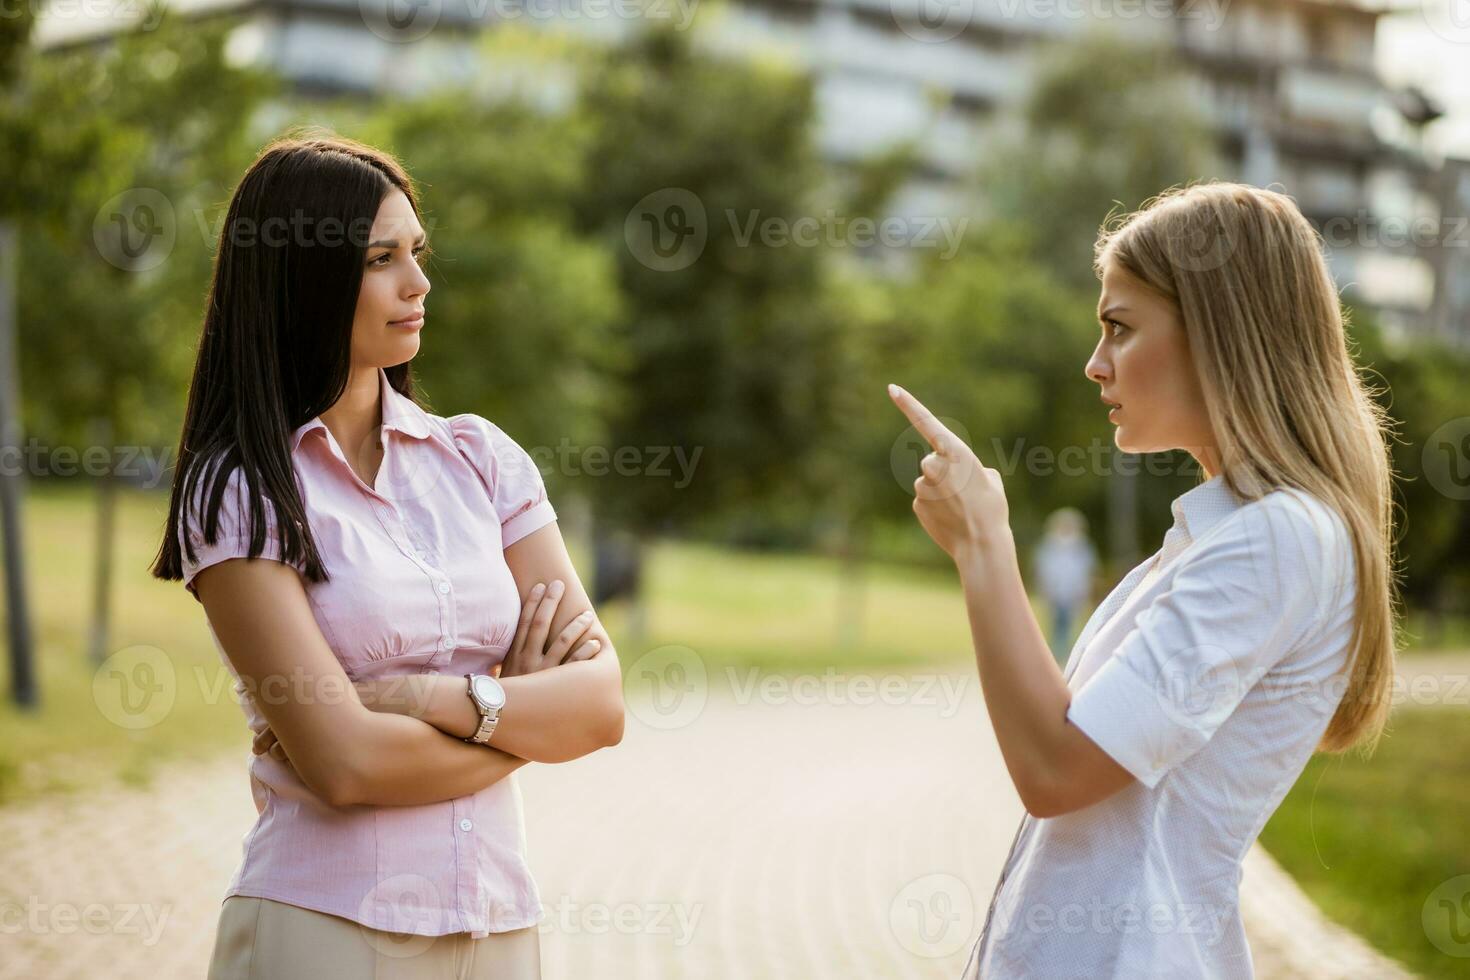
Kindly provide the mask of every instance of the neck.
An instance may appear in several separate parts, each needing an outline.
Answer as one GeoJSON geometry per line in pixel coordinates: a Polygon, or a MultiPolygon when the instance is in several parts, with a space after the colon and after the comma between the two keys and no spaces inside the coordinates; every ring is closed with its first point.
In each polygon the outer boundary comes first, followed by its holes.
{"type": "Polygon", "coordinates": [[[363,447],[382,423],[380,382],[377,368],[363,368],[353,367],[346,387],[339,399],[320,417],[344,451],[351,454],[363,447]]]}

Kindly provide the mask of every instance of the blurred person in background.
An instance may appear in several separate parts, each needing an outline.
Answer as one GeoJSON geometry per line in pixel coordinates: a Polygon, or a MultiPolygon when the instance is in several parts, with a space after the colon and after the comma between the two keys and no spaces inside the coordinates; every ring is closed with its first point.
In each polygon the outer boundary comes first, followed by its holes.
{"type": "Polygon", "coordinates": [[[1034,554],[1034,569],[1041,593],[1049,605],[1052,617],[1051,642],[1052,651],[1059,664],[1064,664],[1070,645],[1076,615],[1091,596],[1091,585],[1097,562],[1096,551],[1087,536],[1087,522],[1085,516],[1075,508],[1063,507],[1050,514],[1045,523],[1043,537],[1034,554]]]}
{"type": "Polygon", "coordinates": [[[544,914],[528,861],[517,769],[529,762],[566,762],[620,742],[623,726],[621,672],[615,651],[574,570],[539,472],[529,455],[495,424],[473,413],[441,417],[419,406],[409,365],[426,330],[427,243],[414,186],[395,159],[360,142],[329,136],[278,139],[262,151],[234,192],[221,234],[173,482],[167,530],[153,574],[182,583],[201,604],[255,739],[248,773],[258,815],[222,904],[209,975],[212,980],[320,980],[375,977],[529,980],[540,976],[538,923],[544,914]]]}
{"type": "Polygon", "coordinates": [[[1126,575],[1088,620],[1063,673],[1049,652],[1020,575],[1002,478],[909,393],[891,385],[889,395],[934,449],[922,462],[913,509],[927,532],[954,560],[964,588],[984,699],[1006,766],[1026,810],[966,968],[966,978],[1109,977],[1249,978],[1254,967],[1237,906],[1242,859],[1314,751],[1372,750],[1385,725],[1392,691],[1398,600],[1387,418],[1355,364],[1320,238],[1290,197],[1239,183],[1203,183],[1164,193],[1098,236],[1099,341],[1084,369],[1110,410],[1117,448],[1134,454],[1186,449],[1205,479],[1171,503],[1174,521],[1159,551],[1126,575]]]}

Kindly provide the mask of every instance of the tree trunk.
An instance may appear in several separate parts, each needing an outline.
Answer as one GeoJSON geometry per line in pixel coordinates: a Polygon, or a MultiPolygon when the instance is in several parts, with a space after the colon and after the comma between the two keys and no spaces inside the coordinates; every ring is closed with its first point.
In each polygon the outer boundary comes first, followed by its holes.
{"type": "Polygon", "coordinates": [[[25,468],[21,463],[20,442],[21,436],[19,370],[15,362],[16,252],[18,245],[13,223],[0,220],[0,536],[3,540],[6,602],[13,702],[23,708],[36,708],[40,703],[33,668],[33,650],[24,565],[23,530],[21,508],[25,484],[25,468]]]}
{"type": "Polygon", "coordinates": [[[97,516],[95,546],[93,613],[89,650],[89,661],[95,666],[100,664],[108,657],[110,613],[110,588],[113,566],[113,553],[117,484],[113,469],[112,433],[110,421],[100,417],[93,424],[93,444],[109,447],[108,471],[97,478],[97,516]]]}

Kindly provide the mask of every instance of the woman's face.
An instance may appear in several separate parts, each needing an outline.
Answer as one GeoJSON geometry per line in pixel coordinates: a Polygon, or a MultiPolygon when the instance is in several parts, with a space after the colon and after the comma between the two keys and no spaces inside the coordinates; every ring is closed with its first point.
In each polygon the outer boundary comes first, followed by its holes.
{"type": "Polygon", "coordinates": [[[1088,377],[1099,384],[1102,400],[1117,406],[1108,413],[1115,426],[1115,445],[1127,453],[1148,453],[1183,448],[1199,460],[1209,477],[1217,471],[1214,436],[1206,413],[1203,394],[1191,357],[1186,331],[1176,307],[1123,270],[1116,262],[1105,261],[1098,312],[1102,336],[1085,369],[1088,377]]]}
{"type": "Polygon", "coordinates": [[[423,328],[424,300],[431,286],[417,258],[424,245],[425,234],[406,195],[395,189],[382,202],[371,229],[352,331],[352,359],[355,364],[388,367],[404,363],[416,356],[420,345],[419,332],[423,328]]]}

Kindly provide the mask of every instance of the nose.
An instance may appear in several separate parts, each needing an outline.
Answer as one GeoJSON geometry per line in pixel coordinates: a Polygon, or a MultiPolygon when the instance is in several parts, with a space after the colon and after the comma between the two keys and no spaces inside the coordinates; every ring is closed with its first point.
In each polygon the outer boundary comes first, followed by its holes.
{"type": "Polygon", "coordinates": [[[1110,361],[1104,356],[1103,343],[1101,339],[1085,366],[1085,374],[1091,380],[1100,384],[1108,382],[1112,377],[1112,371],[1110,361]]]}
{"type": "Polygon", "coordinates": [[[412,298],[426,294],[430,290],[431,285],[426,273],[417,262],[412,263],[413,275],[407,287],[407,298],[412,298]]]}

